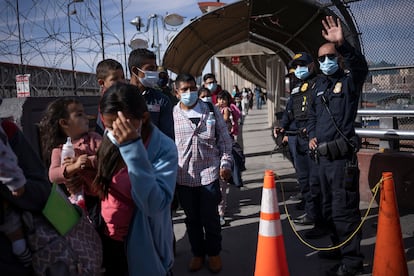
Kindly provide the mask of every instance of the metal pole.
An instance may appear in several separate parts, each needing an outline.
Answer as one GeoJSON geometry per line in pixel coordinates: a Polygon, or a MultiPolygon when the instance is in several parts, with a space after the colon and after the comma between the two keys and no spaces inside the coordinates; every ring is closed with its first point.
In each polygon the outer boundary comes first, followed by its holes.
{"type": "Polygon", "coordinates": [[[76,75],[74,65],[73,47],[72,42],[71,22],[70,17],[70,5],[75,2],[73,1],[67,5],[68,29],[69,27],[69,41],[71,60],[72,73],[73,87],[74,91],[73,92],[75,96],[77,92],[76,91],[77,87],[76,82],[76,75]]]}
{"type": "Polygon", "coordinates": [[[124,19],[124,15],[123,0],[121,0],[121,14],[122,22],[123,40],[123,46],[124,54],[125,72],[125,78],[127,78],[128,74],[127,53],[126,55],[126,41],[125,30],[124,19]]]}
{"type": "Polygon", "coordinates": [[[100,22],[100,33],[101,37],[102,51],[102,58],[103,60],[105,59],[105,55],[104,38],[103,28],[102,13],[102,5],[101,0],[99,0],[99,6],[100,22]]]}
{"type": "Polygon", "coordinates": [[[19,2],[20,1],[16,0],[17,19],[18,28],[19,44],[20,61],[20,65],[23,66],[23,58],[22,49],[21,34],[20,21],[19,6],[19,2]]]}
{"type": "Polygon", "coordinates": [[[158,21],[159,16],[157,15],[156,14],[154,20],[154,25],[153,25],[155,30],[152,30],[156,32],[156,44],[157,50],[158,66],[160,66],[161,65],[160,48],[161,47],[159,39],[158,21]]]}

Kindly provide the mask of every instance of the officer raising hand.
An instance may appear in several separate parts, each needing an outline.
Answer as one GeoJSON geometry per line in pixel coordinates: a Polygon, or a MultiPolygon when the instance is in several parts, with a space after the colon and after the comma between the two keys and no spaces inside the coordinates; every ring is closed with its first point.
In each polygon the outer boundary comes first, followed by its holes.
{"type": "Polygon", "coordinates": [[[342,29],[340,20],[337,17],[336,22],[332,16],[328,16],[327,15],[326,20],[322,20],[322,24],[324,28],[322,31],[322,36],[328,41],[334,43],[338,46],[342,45],[344,41],[342,29]]]}
{"type": "MultiPolygon", "coordinates": [[[[328,15],[322,22],[322,36],[328,41],[319,48],[318,55],[319,68],[322,74],[317,77],[313,94],[314,99],[310,105],[307,126],[307,130],[309,137],[309,148],[316,151],[319,161],[318,173],[320,182],[323,203],[322,207],[323,219],[331,232],[331,238],[334,245],[341,244],[351,236],[359,224],[361,219],[359,208],[359,174],[358,163],[356,154],[359,148],[359,139],[355,133],[354,122],[356,117],[360,95],[368,70],[367,64],[364,56],[345,40],[340,20],[328,15]]],[[[363,267],[363,256],[360,250],[361,230],[355,236],[337,250],[319,252],[319,258],[340,258],[341,262],[328,271],[326,275],[355,275],[361,272],[363,267]]]]}

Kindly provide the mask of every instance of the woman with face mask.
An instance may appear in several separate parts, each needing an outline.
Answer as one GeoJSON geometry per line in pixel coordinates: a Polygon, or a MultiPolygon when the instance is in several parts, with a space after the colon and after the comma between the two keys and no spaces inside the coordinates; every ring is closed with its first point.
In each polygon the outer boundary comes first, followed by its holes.
{"type": "Polygon", "coordinates": [[[95,189],[102,199],[102,216],[105,222],[103,240],[105,275],[170,275],[173,263],[173,233],[170,210],[175,188],[178,158],[176,147],[173,141],[162,133],[158,128],[154,127],[144,99],[138,92],[137,87],[128,84],[118,83],[109,88],[100,101],[100,110],[106,130],[104,139],[97,153],[98,167],[98,172],[94,182],[95,189]]]}
{"type": "Polygon", "coordinates": [[[293,156],[294,164],[298,179],[302,200],[297,206],[305,211],[302,215],[294,219],[295,224],[306,225],[315,224],[315,227],[306,233],[307,238],[318,238],[326,233],[323,231],[320,204],[314,199],[319,198],[319,183],[314,176],[315,167],[308,153],[308,140],[306,132],[306,126],[308,118],[308,109],[312,99],[315,82],[315,67],[313,59],[311,55],[305,52],[298,52],[289,63],[290,67],[294,69],[294,74],[297,79],[294,86],[291,91],[291,95],[289,99],[280,124],[280,133],[287,131],[290,133],[287,138],[289,149],[293,156]]]}

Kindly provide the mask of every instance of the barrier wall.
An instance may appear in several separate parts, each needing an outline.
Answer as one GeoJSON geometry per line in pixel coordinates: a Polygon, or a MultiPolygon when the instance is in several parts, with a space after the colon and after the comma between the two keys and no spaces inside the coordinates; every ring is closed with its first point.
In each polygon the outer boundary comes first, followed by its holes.
{"type": "MultiPolygon", "coordinates": [[[[28,97],[26,98],[4,98],[0,108],[0,118],[10,118],[20,126],[23,132],[37,153],[40,153],[40,145],[38,129],[37,125],[42,117],[49,103],[58,98],[59,97],[28,97]]],[[[83,103],[86,112],[91,118],[91,124],[94,124],[98,110],[99,96],[72,96],[83,103]]]]}
{"type": "MultiPolygon", "coordinates": [[[[372,198],[372,194],[370,190],[374,187],[381,178],[383,172],[392,172],[395,185],[395,189],[397,198],[397,202],[400,213],[413,212],[414,210],[414,153],[408,152],[386,152],[382,153],[374,150],[361,150],[358,154],[359,167],[361,172],[360,177],[360,190],[361,200],[368,201],[372,198]]],[[[379,204],[378,197],[377,199],[376,199],[379,204]]]]}

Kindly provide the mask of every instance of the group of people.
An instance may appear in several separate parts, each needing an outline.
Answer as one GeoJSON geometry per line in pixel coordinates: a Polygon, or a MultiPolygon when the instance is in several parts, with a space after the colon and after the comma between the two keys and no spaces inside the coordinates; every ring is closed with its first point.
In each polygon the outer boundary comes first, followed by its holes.
{"type": "MultiPolygon", "coordinates": [[[[232,100],[227,97],[227,91],[219,91],[214,74],[209,74],[209,80],[199,89],[193,76],[185,73],[177,76],[174,83],[174,91],[165,89],[165,79],[157,66],[155,53],[145,49],[136,49],[130,53],[128,64],[131,75],[130,83],[126,83],[122,64],[112,59],[103,60],[97,65],[96,74],[101,93],[95,131],[90,131],[89,120],[80,101],[75,98],[59,98],[49,104],[39,124],[42,162],[31,149],[27,158],[17,153],[29,145],[20,131],[16,128],[21,143],[26,144],[15,154],[11,148],[5,151],[13,170],[1,166],[1,181],[8,189],[8,196],[0,196],[6,220],[14,214],[12,206],[18,201],[27,210],[39,212],[45,205],[51,182],[60,184],[70,198],[80,193],[84,200],[79,206],[100,235],[103,249],[103,275],[172,275],[175,242],[172,220],[172,202],[177,198],[186,216],[186,224],[193,257],[189,263],[189,271],[196,271],[204,267],[204,261],[208,258],[208,268],[215,273],[221,271],[221,226],[224,221],[226,185],[232,177],[233,167],[232,147],[238,132],[238,118],[233,118],[234,111],[229,113],[232,100]],[[27,171],[26,160],[39,165],[37,179],[43,186],[32,188],[31,171],[27,171]],[[64,144],[69,140],[76,154],[67,157],[63,156],[64,144]],[[46,191],[36,193],[36,201],[23,191],[42,188],[46,191]],[[203,98],[211,98],[211,103],[205,103],[203,98]],[[203,88],[208,96],[201,97],[203,88]]],[[[17,218],[4,225],[6,236],[12,243],[3,249],[13,249],[0,256],[0,264],[8,263],[8,271],[23,275],[30,274],[31,260],[30,249],[25,243],[24,234],[17,218]]],[[[5,150],[9,142],[6,135],[0,132],[5,150]]],[[[3,214],[0,226],[3,231],[3,214]]]]}
{"type": "Polygon", "coordinates": [[[309,239],[315,239],[330,234],[333,246],[343,245],[336,249],[318,252],[319,257],[340,260],[338,264],[328,271],[326,275],[356,275],[363,270],[363,256],[360,249],[361,234],[359,230],[348,242],[347,240],[357,228],[361,220],[359,208],[359,173],[356,153],[359,148],[359,141],[354,126],[360,93],[368,71],[367,63],[362,54],[358,52],[345,40],[339,19],[328,16],[323,22],[323,37],[328,41],[319,48],[317,60],[321,74],[317,74],[317,66],[312,56],[305,52],[298,52],[289,63],[291,90],[290,96],[280,124],[275,130],[275,136],[283,135],[289,146],[303,199],[305,213],[292,221],[298,224],[315,226],[303,235],[309,239]]]}
{"type": "MultiPolygon", "coordinates": [[[[19,220],[19,210],[41,212],[50,192],[50,182],[60,183],[69,195],[82,194],[85,201],[80,207],[102,238],[104,275],[172,275],[175,243],[172,220],[172,203],[176,197],[186,216],[185,222],[193,256],[188,267],[193,272],[202,269],[207,258],[208,269],[214,273],[221,271],[221,227],[224,223],[227,184],[231,179],[239,188],[243,185],[233,150],[238,133],[240,111],[230,91],[221,90],[213,73],[203,76],[203,85],[199,88],[193,75],[185,73],[179,74],[174,81],[174,89],[167,89],[168,77],[159,72],[154,52],[144,49],[135,49],[130,54],[128,62],[131,79],[127,85],[122,65],[118,62],[108,58],[97,65],[96,76],[102,92],[97,119],[96,131],[90,131],[89,122],[81,102],[71,98],[60,98],[49,104],[39,125],[42,147],[42,161],[30,147],[20,130],[14,126],[12,136],[0,129],[0,182],[0,232],[6,235],[0,235],[0,269],[7,274],[30,275],[30,251],[25,243],[19,220]],[[75,156],[62,158],[62,148],[69,136],[75,151],[75,156]]],[[[307,53],[297,53],[290,64],[294,71],[294,84],[281,124],[275,135],[287,134],[301,191],[305,201],[305,215],[295,219],[296,223],[315,224],[306,237],[316,238],[326,234],[331,235],[333,245],[341,244],[350,236],[360,222],[357,160],[358,140],[353,126],[362,85],[367,73],[367,65],[363,56],[344,40],[340,21],[328,16],[323,22],[323,37],[329,42],[319,47],[318,60],[322,74],[316,75],[317,69],[312,57],[307,53]]],[[[320,253],[320,257],[339,257],[342,262],[329,271],[329,275],[354,275],[361,271],[363,257],[360,251],[360,232],[338,250],[320,253]]],[[[249,107],[252,94],[247,89],[240,94],[245,105],[249,107]]],[[[256,98],[259,110],[262,101],[256,98]]],[[[259,88],[255,93],[261,97],[259,88]]]]}

